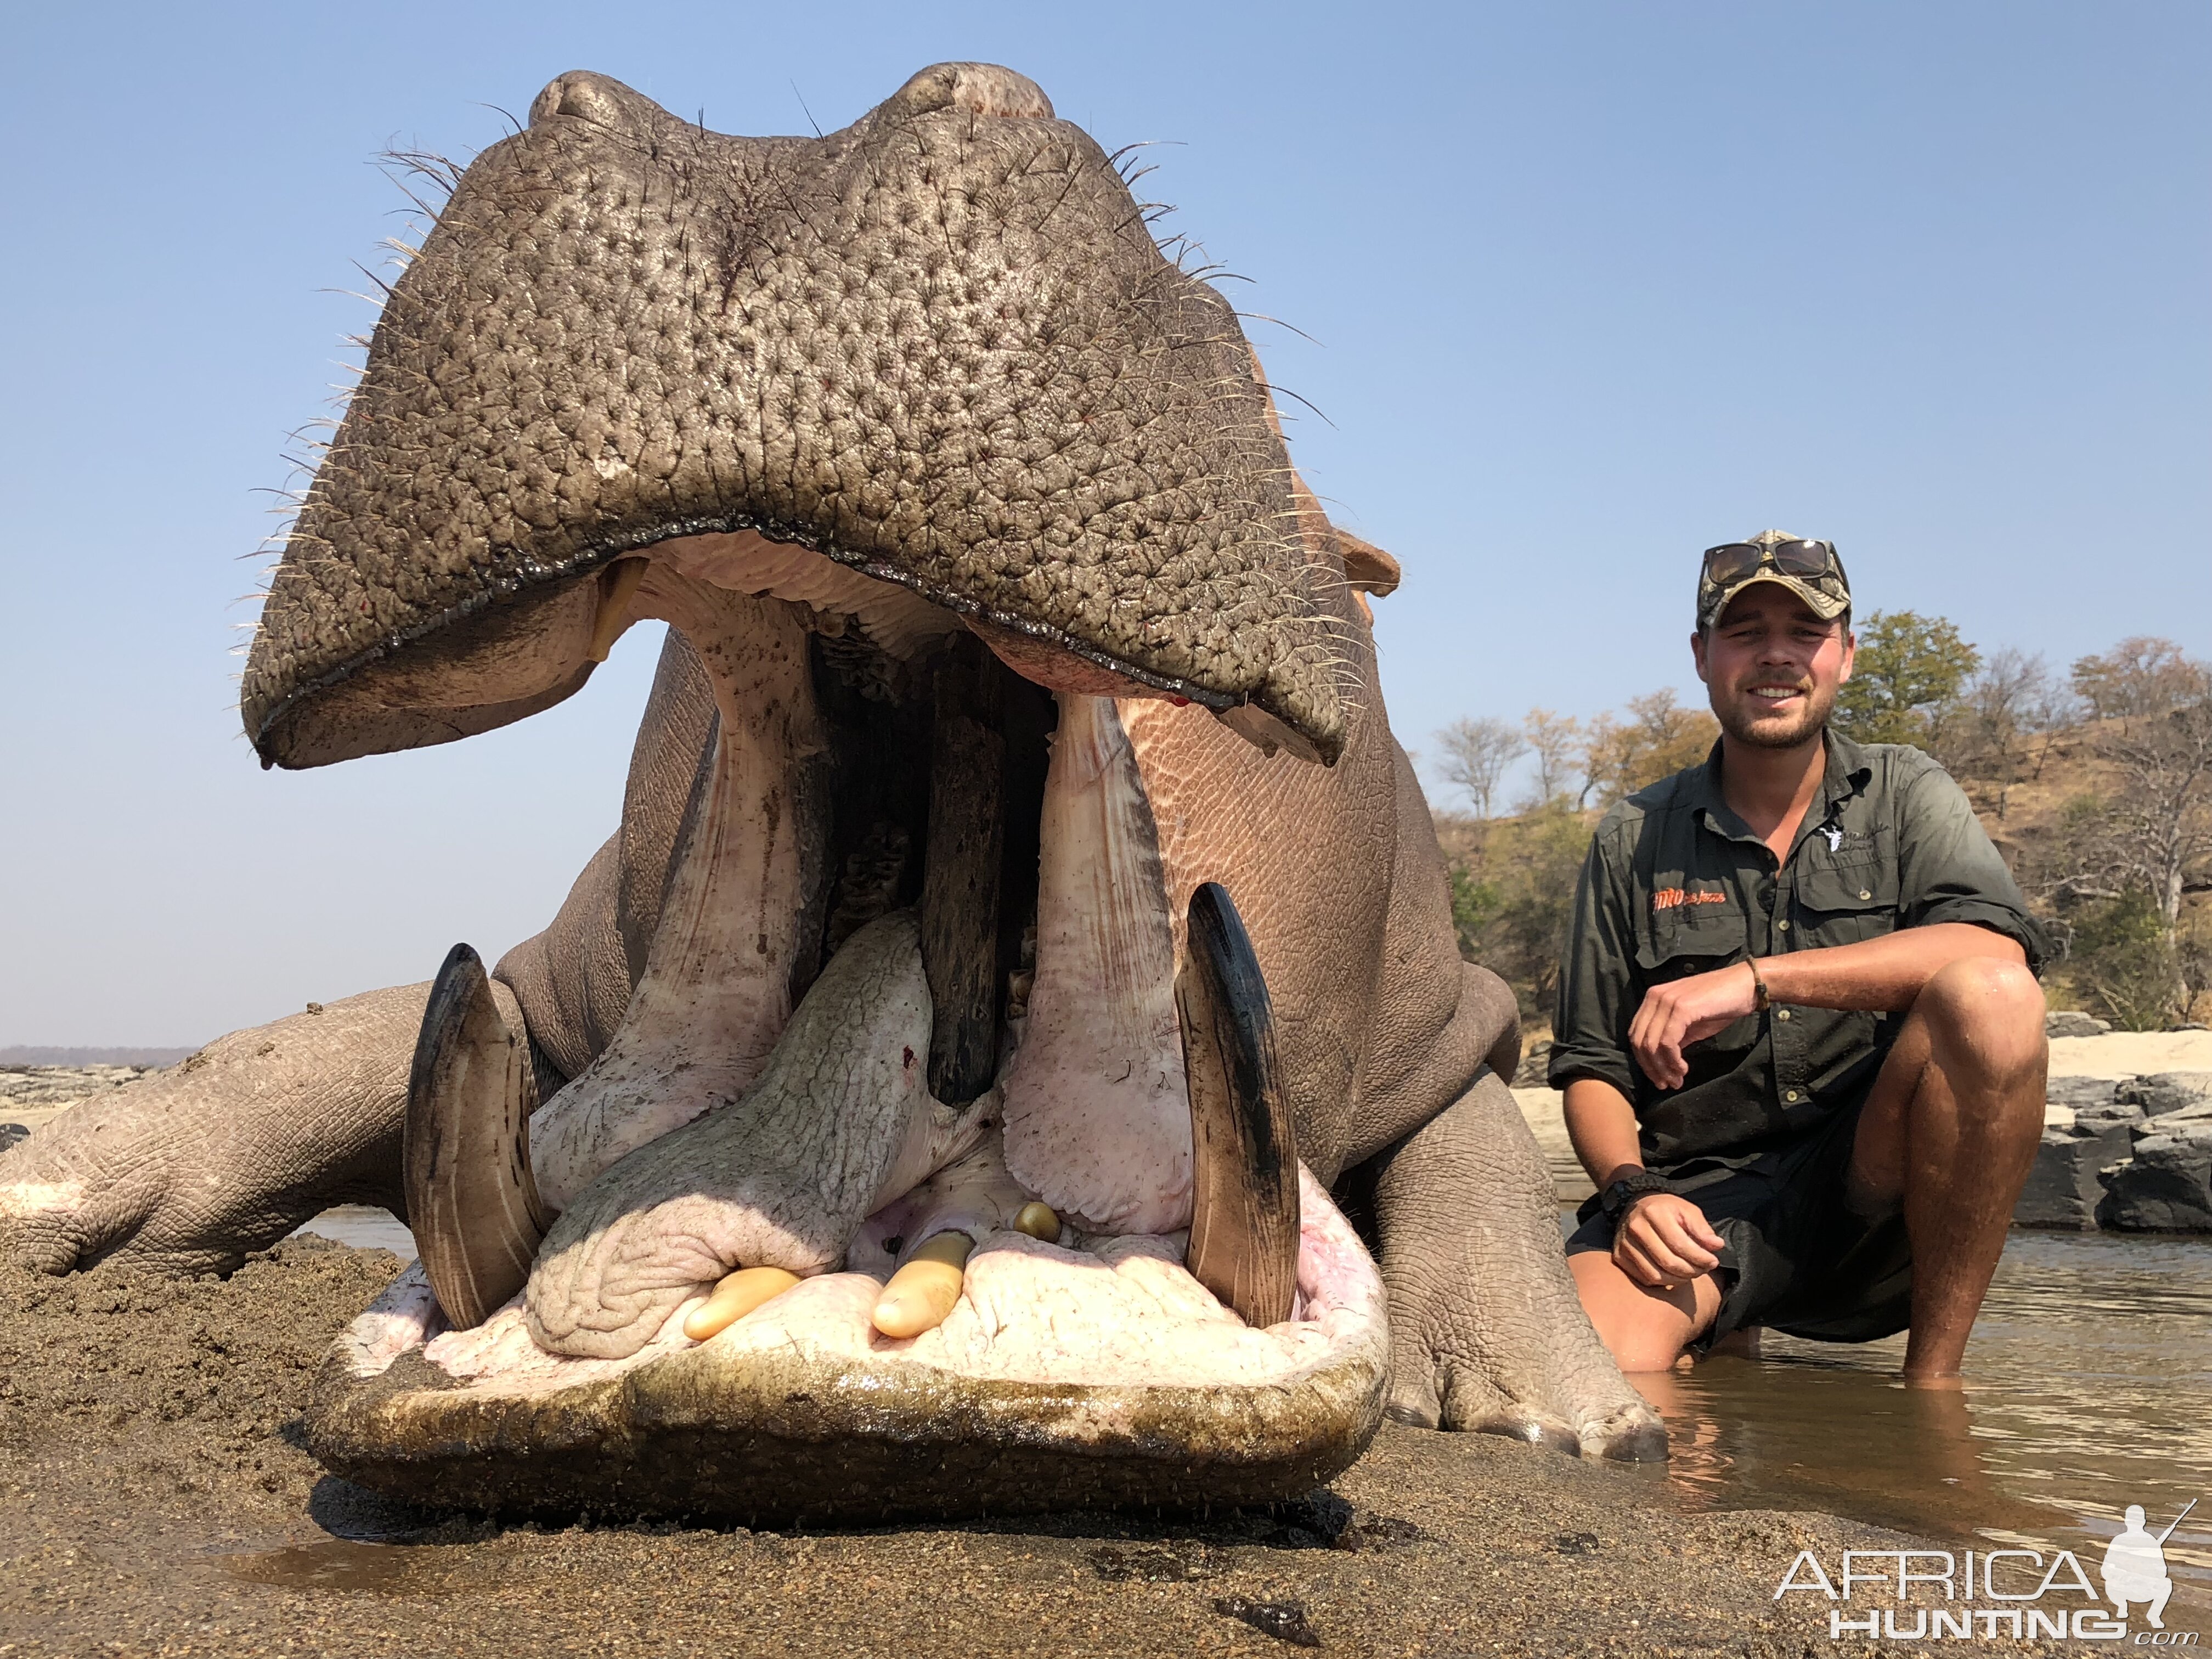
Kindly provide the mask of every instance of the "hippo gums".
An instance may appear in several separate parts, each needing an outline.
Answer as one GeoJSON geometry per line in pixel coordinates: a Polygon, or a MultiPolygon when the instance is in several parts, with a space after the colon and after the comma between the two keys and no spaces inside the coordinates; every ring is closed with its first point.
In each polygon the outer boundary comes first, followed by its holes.
{"type": "MultiPolygon", "coordinates": [[[[458,945],[433,983],[374,992],[216,1041],[183,1066],[82,1108],[0,1158],[0,1203],[18,1254],[54,1273],[102,1260],[224,1272],[331,1202],[389,1203],[414,1226],[422,1258],[341,1336],[317,1380],[307,1434],[332,1469],[386,1492],[468,1507],[819,1518],[1254,1500],[1304,1492],[1358,1457],[1382,1419],[1498,1431],[1618,1457],[1661,1454],[1660,1427],[1597,1345],[1565,1273],[1547,1173],[1506,1088],[1519,1043],[1511,996],[1455,952],[1441,857],[1413,772],[1384,720],[1368,605],[1398,580],[1389,556],[1334,528],[1291,469],[1267,386],[1229,306],[1158,251],[1110,157],[1008,70],[945,64],[825,138],[719,135],[599,75],[563,75],[464,173],[383,310],[359,384],[276,569],[244,679],[243,718],[264,764],[297,769],[469,738],[572,695],[634,622],[669,624],[616,833],[586,866],[548,928],[489,968],[458,945]]],[[[526,798],[498,826],[454,826],[449,856],[491,862],[532,827],[526,798]]]]}

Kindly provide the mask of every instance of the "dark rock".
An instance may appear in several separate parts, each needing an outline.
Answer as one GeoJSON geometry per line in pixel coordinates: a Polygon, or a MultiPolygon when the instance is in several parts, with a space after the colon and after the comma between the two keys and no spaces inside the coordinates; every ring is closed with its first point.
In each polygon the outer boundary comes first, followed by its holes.
{"type": "Polygon", "coordinates": [[[1090,1551],[1087,1558],[1098,1577],[1109,1582],[1174,1583],[1213,1577],[1216,1571],[1210,1551],[1200,1543],[1180,1544],[1166,1547],[1152,1546],[1122,1548],[1104,1546],[1090,1551]]]}
{"type": "Polygon", "coordinates": [[[4,1152],[15,1145],[29,1137],[31,1131],[21,1123],[7,1122],[0,1124],[0,1152],[4,1152]]]}
{"type": "Polygon", "coordinates": [[[2101,1170],[2106,1194],[2095,1212],[2101,1225],[2122,1231],[2212,1231],[2212,1121],[2206,1121],[2201,1132],[2191,1123],[2186,1134],[2154,1134],[2135,1142],[2132,1157],[2101,1170]]]}
{"type": "Polygon", "coordinates": [[[2047,1037],[2078,1037],[2106,1035],[2112,1029],[2109,1023],[2080,1011],[2049,1011],[2045,1018],[2045,1033],[2047,1037]]]}
{"type": "Polygon", "coordinates": [[[2133,1078],[2118,1086],[2115,1098],[2142,1106],[2147,1116],[2159,1117],[2212,1100],[2212,1072],[2196,1071],[2160,1073],[2133,1078]]]}
{"type": "Polygon", "coordinates": [[[2118,1085],[2116,1079],[2106,1078],[2064,1076],[2048,1079],[2045,1095],[2047,1103],[2066,1107],[2079,1112],[2086,1109],[2113,1103],[2118,1085]]]}
{"type": "Polygon", "coordinates": [[[1322,1639],[1310,1626],[1304,1606],[1297,1602],[1269,1602],[1252,1601],[1240,1595],[1216,1598],[1212,1605],[1217,1613],[1238,1620],[1267,1634],[1290,1644],[1305,1647],[1320,1647],[1322,1639]]]}
{"type": "Polygon", "coordinates": [[[2142,1109],[2132,1103],[2112,1102],[2080,1109],[2075,1113],[2075,1126],[2087,1133],[2114,1127],[2134,1128],[2145,1121],[2142,1109]]]}
{"type": "Polygon", "coordinates": [[[2187,1140],[2212,1137],[2212,1102],[2202,1105],[2189,1107],[2154,1120],[2128,1125],[2132,1141],[2138,1146],[2150,1139],[2187,1140]]]}
{"type": "Polygon", "coordinates": [[[2094,1230],[2098,1224],[2098,1206],[2104,1194],[2100,1170],[2126,1157],[2130,1146],[2128,1121],[2091,1118],[2070,1127],[2056,1126],[2045,1130],[2034,1164],[2015,1206],[2012,1223],[2021,1227],[2081,1231],[2094,1230]]]}
{"type": "Polygon", "coordinates": [[[1590,1557],[1599,1553],[1600,1539],[1593,1533],[1585,1531],[1559,1534],[1553,1541],[1553,1547],[1560,1555],[1571,1557],[1590,1557]]]}

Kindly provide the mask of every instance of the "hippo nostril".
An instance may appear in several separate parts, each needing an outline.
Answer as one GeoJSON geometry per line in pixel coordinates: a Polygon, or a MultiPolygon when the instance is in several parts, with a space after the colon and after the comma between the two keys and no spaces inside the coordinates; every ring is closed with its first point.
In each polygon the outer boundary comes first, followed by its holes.
{"type": "Polygon", "coordinates": [[[983,63],[954,62],[934,64],[914,75],[885,106],[910,115],[957,108],[987,116],[1051,119],[1055,112],[1048,96],[1036,82],[1004,66],[983,63]]]}
{"type": "Polygon", "coordinates": [[[615,131],[627,130],[632,125],[626,113],[623,94],[637,95],[612,78],[587,71],[572,71],[552,79],[533,100],[529,113],[529,123],[532,127],[554,116],[573,116],[615,131]]]}

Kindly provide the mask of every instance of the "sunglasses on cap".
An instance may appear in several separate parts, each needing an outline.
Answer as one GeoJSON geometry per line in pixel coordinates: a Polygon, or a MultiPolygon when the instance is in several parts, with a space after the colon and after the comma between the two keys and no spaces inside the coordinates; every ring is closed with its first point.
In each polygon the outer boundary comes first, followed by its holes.
{"type": "Polygon", "coordinates": [[[1768,544],[1753,542],[1732,542],[1708,548],[1703,555],[1705,580],[1716,588],[1725,588],[1745,580],[1770,563],[1779,574],[1809,579],[1841,572],[1833,544],[1820,539],[1791,539],[1768,544]]]}

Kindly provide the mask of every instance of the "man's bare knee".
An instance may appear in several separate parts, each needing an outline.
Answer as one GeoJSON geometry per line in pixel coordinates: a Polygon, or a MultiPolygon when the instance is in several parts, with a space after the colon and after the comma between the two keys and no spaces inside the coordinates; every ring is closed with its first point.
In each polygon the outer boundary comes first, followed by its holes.
{"type": "Polygon", "coordinates": [[[2042,1073],[2048,1048],[2044,1034],[2045,1000],[2033,974],[2023,964],[1987,957],[1966,957],[1949,963],[1928,979],[1911,1010],[1929,1024],[1940,1062],[1966,1063],[1990,1074],[1991,1081],[2010,1081],[2042,1073]]]}

